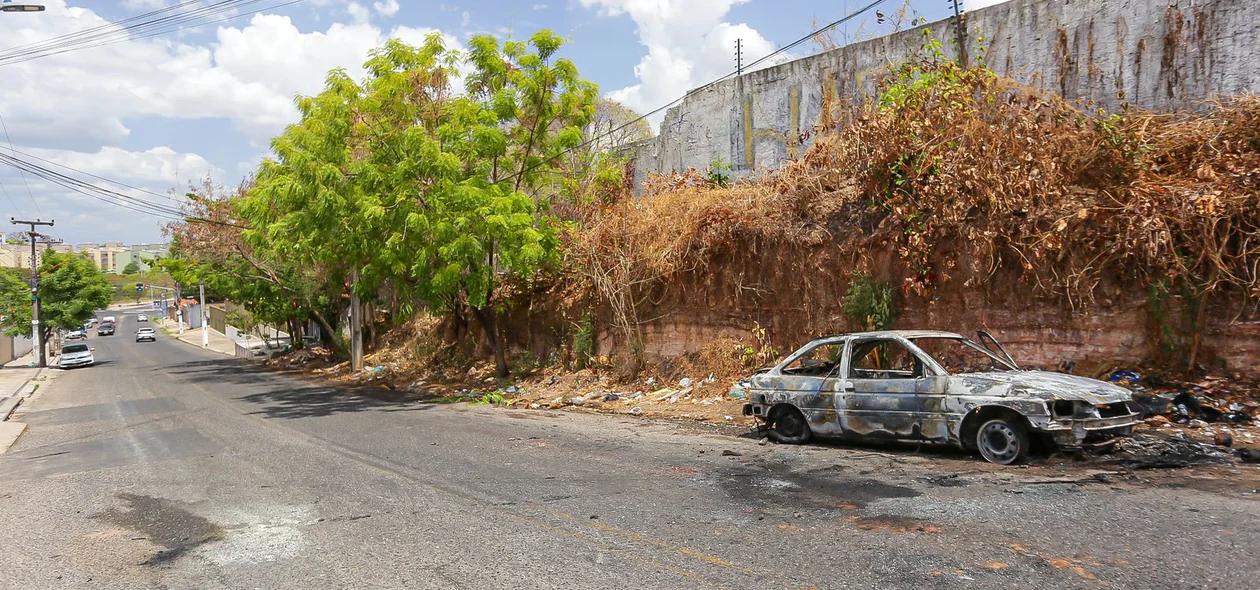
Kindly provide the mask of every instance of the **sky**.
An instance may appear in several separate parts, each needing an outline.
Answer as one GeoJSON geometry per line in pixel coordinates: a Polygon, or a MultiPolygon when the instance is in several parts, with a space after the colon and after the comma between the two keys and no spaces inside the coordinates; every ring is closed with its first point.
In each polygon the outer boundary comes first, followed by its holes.
{"type": "MultiPolygon", "coordinates": [[[[293,97],[319,93],[328,70],[339,67],[359,78],[368,52],[393,36],[417,44],[433,31],[442,34],[449,47],[462,48],[477,33],[523,40],[539,29],[552,29],[570,42],[560,53],[575,63],[583,76],[597,83],[603,94],[646,113],[734,69],[734,40],[742,39],[746,61],[755,60],[811,32],[813,22],[828,23],[867,4],[867,0],[241,0],[233,12],[206,18],[225,20],[149,35],[106,37],[111,43],[30,59],[5,58],[29,44],[88,29],[110,34],[113,23],[188,0],[44,1],[45,12],[0,14],[0,154],[15,148],[24,159],[39,158],[74,170],[34,161],[71,176],[135,197],[171,205],[193,184],[205,179],[234,186],[269,154],[269,140],[298,119],[293,97]]],[[[164,219],[121,208],[115,202],[96,200],[0,164],[0,231],[18,231],[8,217],[54,219],[50,234],[71,244],[111,241],[134,243],[162,241],[164,219]]],[[[887,32],[892,25],[873,10],[849,22],[840,37],[860,38],[887,32]]],[[[933,21],[947,16],[948,0],[909,1],[912,11],[933,21]]],[[[794,49],[785,59],[804,57],[818,50],[812,42],[794,49]]],[[[877,9],[888,17],[901,3],[888,0],[877,9]]],[[[201,0],[180,10],[211,6],[222,0],[201,0]]],[[[998,0],[970,0],[971,10],[998,0]]]]}

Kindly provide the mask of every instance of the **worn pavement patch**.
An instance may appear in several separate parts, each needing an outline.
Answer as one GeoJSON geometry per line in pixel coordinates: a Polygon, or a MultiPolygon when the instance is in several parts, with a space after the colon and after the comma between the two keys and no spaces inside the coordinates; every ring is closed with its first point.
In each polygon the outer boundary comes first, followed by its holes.
{"type": "Polygon", "coordinates": [[[224,533],[222,528],[204,517],[194,514],[174,501],[129,493],[120,493],[115,496],[127,504],[126,509],[111,508],[92,517],[143,534],[152,543],[163,548],[141,565],[155,566],[172,562],[196,547],[221,539],[224,533]]]}

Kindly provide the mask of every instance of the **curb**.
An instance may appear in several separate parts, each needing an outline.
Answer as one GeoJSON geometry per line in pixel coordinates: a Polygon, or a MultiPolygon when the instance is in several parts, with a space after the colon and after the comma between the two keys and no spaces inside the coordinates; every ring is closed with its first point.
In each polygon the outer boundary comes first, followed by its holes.
{"type": "Polygon", "coordinates": [[[9,449],[19,438],[26,430],[28,424],[17,422],[0,422],[0,454],[6,453],[9,449]]]}
{"type": "Polygon", "coordinates": [[[24,392],[34,379],[43,371],[42,367],[36,374],[26,380],[7,397],[0,399],[0,423],[7,421],[10,416],[13,412],[38,386],[31,388],[24,392]]]}

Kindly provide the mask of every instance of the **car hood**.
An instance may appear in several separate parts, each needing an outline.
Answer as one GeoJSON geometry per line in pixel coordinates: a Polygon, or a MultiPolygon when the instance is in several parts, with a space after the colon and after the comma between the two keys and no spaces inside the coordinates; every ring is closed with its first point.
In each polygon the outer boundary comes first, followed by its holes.
{"type": "Polygon", "coordinates": [[[61,356],[61,361],[74,361],[86,359],[92,357],[92,353],[90,352],[68,353],[63,353],[61,356]]]}
{"type": "Polygon", "coordinates": [[[1061,373],[1042,371],[1006,371],[1002,372],[968,373],[952,376],[950,388],[954,394],[1002,397],[1028,396],[1050,400],[1084,401],[1095,405],[1127,401],[1131,400],[1133,394],[1127,389],[1095,379],[1061,373]]]}

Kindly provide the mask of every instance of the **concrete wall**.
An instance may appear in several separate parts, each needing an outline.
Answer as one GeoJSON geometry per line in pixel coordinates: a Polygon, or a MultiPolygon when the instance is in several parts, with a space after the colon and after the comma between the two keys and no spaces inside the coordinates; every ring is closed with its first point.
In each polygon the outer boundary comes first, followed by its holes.
{"type": "Polygon", "coordinates": [[[23,337],[12,337],[0,335],[0,365],[22,357],[29,353],[32,349],[33,345],[31,340],[23,337]]]}
{"type": "MultiPolygon", "coordinates": [[[[1151,110],[1187,109],[1212,96],[1260,93],[1260,3],[1256,0],[1015,0],[967,13],[969,56],[981,56],[995,72],[1113,112],[1126,103],[1151,110]],[[982,37],[987,50],[975,42],[982,37]]],[[[729,164],[736,176],[758,169],[770,169],[801,154],[811,143],[815,127],[837,108],[870,95],[881,70],[917,55],[922,44],[921,29],[912,29],[758,71],[692,91],[682,103],[668,111],[657,137],[630,147],[635,159],[636,187],[641,187],[649,172],[702,170],[715,162],[729,164]]],[[[926,24],[951,55],[956,52],[954,20],[926,24]]]]}

